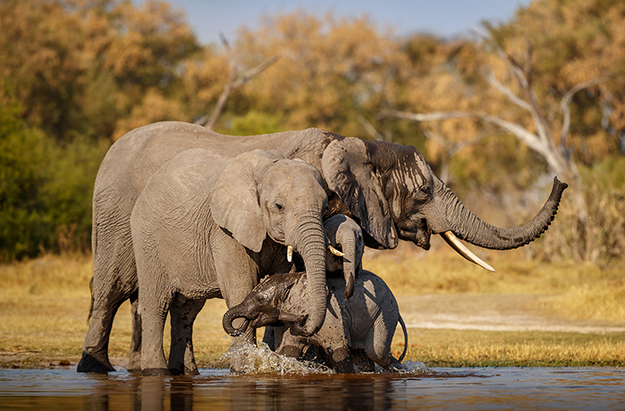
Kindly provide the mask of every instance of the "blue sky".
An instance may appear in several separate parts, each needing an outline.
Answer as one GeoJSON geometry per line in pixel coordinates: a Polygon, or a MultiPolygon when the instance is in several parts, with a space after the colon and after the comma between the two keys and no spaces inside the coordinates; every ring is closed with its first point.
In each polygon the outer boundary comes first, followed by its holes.
{"type": "MultiPolygon", "coordinates": [[[[237,29],[243,25],[253,29],[258,26],[259,19],[264,15],[271,15],[289,13],[297,9],[302,9],[321,17],[328,11],[332,11],[335,17],[353,17],[366,15],[382,29],[389,27],[393,29],[396,34],[401,36],[417,32],[425,32],[447,37],[468,33],[472,27],[477,27],[482,20],[497,22],[505,21],[512,17],[517,7],[529,5],[530,0],[350,0],[346,1],[326,0],[256,0],[168,0],[174,9],[181,9],[185,11],[187,20],[202,43],[219,43],[219,33],[223,32],[230,41],[235,40],[237,29]]],[[[132,0],[140,5],[144,0],[132,0]]]]}

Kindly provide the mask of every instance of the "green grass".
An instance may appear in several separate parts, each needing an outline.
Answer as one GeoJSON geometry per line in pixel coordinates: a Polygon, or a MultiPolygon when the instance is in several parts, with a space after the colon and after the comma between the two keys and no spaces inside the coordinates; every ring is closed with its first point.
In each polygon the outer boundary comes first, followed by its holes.
{"type": "MultiPolygon", "coordinates": [[[[616,261],[603,267],[583,264],[543,264],[519,258],[519,254],[484,254],[480,255],[498,270],[495,274],[487,272],[440,248],[424,253],[403,246],[398,251],[374,253],[368,252],[363,265],[383,277],[397,296],[433,294],[471,295],[525,294],[536,297],[536,309],[543,315],[574,321],[595,321],[604,324],[625,325],[625,261],[616,261]]],[[[82,342],[87,330],[87,316],[90,298],[88,285],[92,272],[91,256],[77,254],[61,256],[50,255],[37,259],[0,266],[0,367],[43,367],[76,364],[80,358],[82,342]]],[[[447,366],[462,367],[485,366],[574,366],[621,365],[625,363],[625,334],[591,334],[544,332],[514,332],[410,328],[407,360],[420,361],[431,367],[447,366]]],[[[221,318],[227,307],[222,300],[210,300],[198,317],[194,330],[194,339],[196,358],[200,367],[217,367],[227,365],[221,359],[231,342],[221,327],[221,318]]],[[[124,366],[130,341],[130,305],[126,303],[120,308],[114,324],[110,346],[110,355],[117,365],[124,366]]],[[[403,350],[403,336],[397,332],[392,350],[396,356],[403,350]]],[[[460,310],[471,310],[471,298],[463,298],[467,305],[460,310]]]]}

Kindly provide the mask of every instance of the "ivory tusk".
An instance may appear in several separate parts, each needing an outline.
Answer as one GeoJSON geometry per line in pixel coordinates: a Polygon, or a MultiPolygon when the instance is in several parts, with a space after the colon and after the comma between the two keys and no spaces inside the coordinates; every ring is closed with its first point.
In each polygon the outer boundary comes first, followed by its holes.
{"type": "Polygon", "coordinates": [[[293,246],[289,245],[288,247],[287,245],[287,260],[289,263],[292,262],[293,252],[293,246]]]}
{"type": "Polygon", "coordinates": [[[331,245],[328,245],[328,250],[333,254],[340,257],[344,257],[345,255],[344,253],[338,250],[331,245]]]}
{"type": "Polygon", "coordinates": [[[443,238],[452,248],[466,259],[470,261],[491,272],[495,272],[495,269],[488,264],[482,260],[461,243],[459,239],[450,231],[447,231],[440,234],[443,238]]]}

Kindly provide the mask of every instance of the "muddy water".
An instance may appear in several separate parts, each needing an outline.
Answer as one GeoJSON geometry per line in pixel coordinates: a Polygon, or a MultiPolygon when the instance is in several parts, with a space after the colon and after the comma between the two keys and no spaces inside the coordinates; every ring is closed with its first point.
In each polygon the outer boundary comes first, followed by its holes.
{"type": "Polygon", "coordinates": [[[121,370],[107,374],[80,374],[72,367],[48,370],[0,370],[0,409],[65,410],[151,410],[230,409],[234,410],[285,409],[305,410],[334,409],[376,410],[393,409],[536,409],[625,409],[625,372],[618,369],[521,368],[436,369],[425,371],[417,365],[412,371],[402,374],[383,374],[334,375],[321,372],[270,374],[235,376],[222,369],[202,369],[200,376],[144,377],[121,370]]]}

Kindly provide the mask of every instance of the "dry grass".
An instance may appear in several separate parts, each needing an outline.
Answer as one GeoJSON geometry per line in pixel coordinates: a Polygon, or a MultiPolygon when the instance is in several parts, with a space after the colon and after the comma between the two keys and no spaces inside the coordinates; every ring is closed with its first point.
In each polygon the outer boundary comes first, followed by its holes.
{"type": "MultiPolygon", "coordinates": [[[[624,262],[618,261],[605,267],[567,264],[542,266],[535,262],[520,260],[506,261],[503,253],[482,255],[499,271],[493,274],[473,266],[442,248],[424,254],[403,246],[398,252],[370,253],[363,265],[382,276],[396,295],[469,293],[486,294],[540,294],[542,313],[572,319],[591,319],[623,325],[625,321],[624,311],[625,287],[623,283],[624,262]]],[[[90,298],[88,285],[92,272],[91,256],[77,255],[46,256],[39,259],[0,266],[0,367],[37,367],[62,364],[76,364],[80,357],[82,342],[87,329],[87,316],[90,298]]],[[[429,366],[521,366],[606,365],[624,364],[625,336],[615,334],[611,336],[537,332],[509,332],[409,329],[410,343],[407,359],[424,362],[429,366]]],[[[227,307],[222,300],[210,300],[198,317],[194,330],[196,358],[201,367],[223,366],[220,358],[231,342],[221,327],[221,318],[227,307]]],[[[110,346],[110,354],[116,365],[124,366],[130,341],[130,309],[127,302],[120,308],[114,324],[110,346]]],[[[396,353],[403,348],[403,337],[398,333],[393,349],[396,353]]]]}
{"type": "MultiPolygon", "coordinates": [[[[508,332],[465,330],[449,330],[409,329],[409,345],[406,359],[417,359],[430,367],[480,367],[541,366],[557,367],[604,366],[617,366],[625,364],[625,334],[606,335],[544,332],[508,332]]],[[[403,350],[403,337],[396,335],[392,346],[394,355],[399,355],[403,350]]]]}
{"type": "Polygon", "coordinates": [[[423,252],[405,243],[396,251],[366,252],[362,267],[377,274],[384,279],[396,295],[448,294],[454,293],[503,294],[538,294],[544,296],[542,303],[544,315],[553,315],[572,320],[599,320],[625,325],[625,260],[613,260],[603,264],[568,262],[556,264],[524,259],[522,250],[502,252],[474,250],[498,271],[491,273],[467,262],[445,246],[435,243],[432,251],[423,252]]]}

